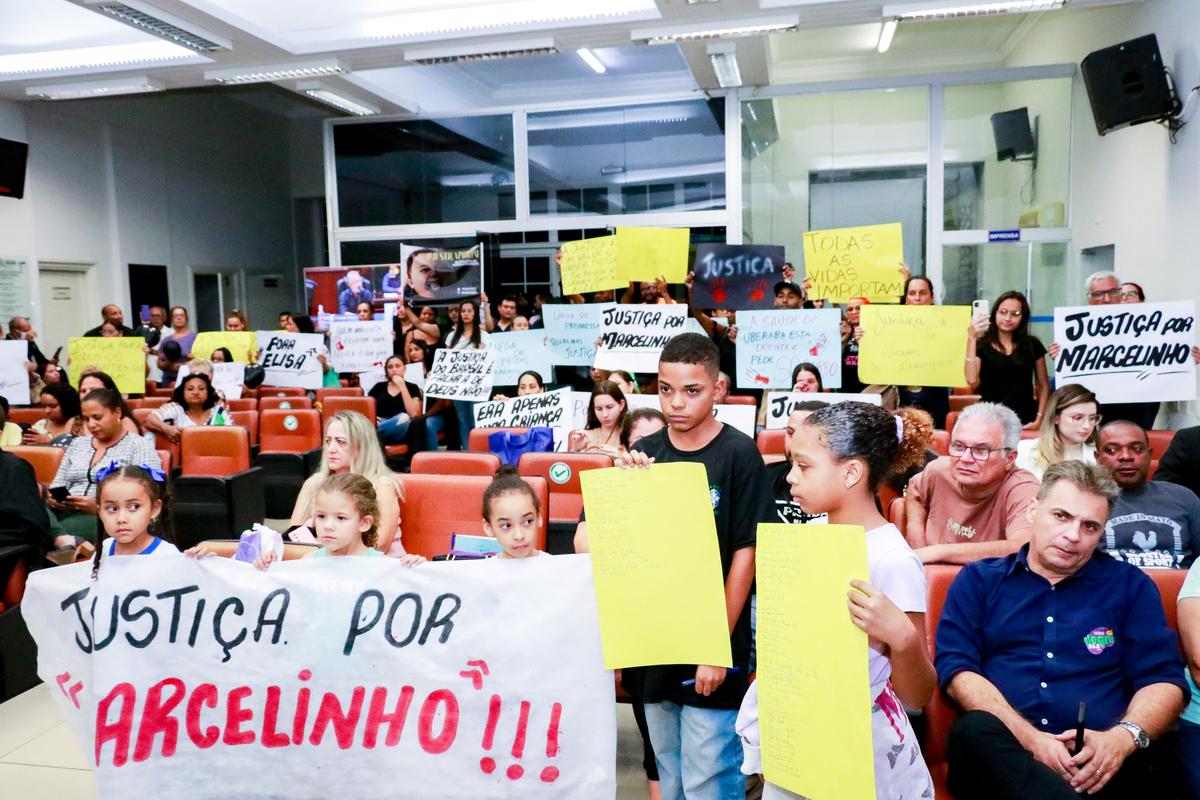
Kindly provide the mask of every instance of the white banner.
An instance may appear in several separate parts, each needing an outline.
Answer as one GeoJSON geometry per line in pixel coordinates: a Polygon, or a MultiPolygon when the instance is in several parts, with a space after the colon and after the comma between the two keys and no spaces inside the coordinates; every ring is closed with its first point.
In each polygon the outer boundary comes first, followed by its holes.
{"type": "Polygon", "coordinates": [[[386,322],[375,321],[333,322],[330,327],[330,359],[333,370],[340,373],[353,372],[365,372],[377,365],[382,366],[383,362],[393,354],[392,326],[390,319],[386,322]]]}
{"type": "MultiPolygon", "coordinates": [[[[734,404],[719,404],[713,406],[713,413],[718,420],[731,426],[751,437],[755,436],[757,406],[734,404]]],[[[647,408],[662,411],[659,395],[649,395],[635,394],[626,396],[628,410],[647,408]]],[[[584,410],[586,415],[586,404],[584,410]]]]}
{"type": "Polygon", "coordinates": [[[513,427],[538,427],[569,428],[572,420],[571,390],[560,389],[555,391],[476,404],[474,408],[475,427],[482,428],[513,427]]]}
{"type": "Polygon", "coordinates": [[[654,305],[603,304],[600,308],[600,324],[602,332],[602,345],[597,349],[594,367],[601,369],[657,374],[659,357],[663,348],[671,339],[685,331],[685,325],[690,313],[688,307],[680,304],[654,305]]]}
{"type": "Polygon", "coordinates": [[[0,394],[13,406],[22,406],[31,404],[29,373],[27,368],[29,343],[25,340],[0,341],[0,394]]]}
{"type": "Polygon", "coordinates": [[[436,352],[432,369],[427,377],[425,392],[426,397],[468,401],[487,401],[490,397],[496,366],[497,352],[489,348],[484,350],[459,350],[441,349],[436,352]]]}
{"type": "Polygon", "coordinates": [[[1195,301],[1170,302],[1054,308],[1054,340],[1061,349],[1055,364],[1056,385],[1081,384],[1093,391],[1101,403],[1186,401],[1196,399],[1196,371],[1191,349],[1195,344],[1195,301]]]}
{"type": "Polygon", "coordinates": [[[530,330],[495,333],[488,338],[487,349],[497,351],[496,373],[493,383],[499,386],[512,386],[517,384],[521,374],[529,369],[538,372],[544,382],[553,380],[552,370],[553,366],[550,351],[546,343],[546,336],[544,330],[530,330]]]}
{"type": "Polygon", "coordinates": [[[428,563],[410,569],[385,558],[312,559],[273,565],[265,575],[247,564],[215,557],[200,561],[173,556],[105,559],[96,582],[87,563],[32,573],[21,609],[38,647],[39,668],[96,771],[100,797],[255,798],[606,798],[615,796],[615,705],[612,673],[603,670],[590,557],[573,556],[507,561],[428,563]]]}
{"type": "Polygon", "coordinates": [[[737,313],[738,335],[736,341],[736,355],[738,374],[735,379],[738,388],[792,388],[792,370],[800,363],[809,362],[819,367],[824,388],[840,388],[841,382],[840,310],[834,309],[783,309],[766,311],[744,310],[737,313]]]}
{"type": "Polygon", "coordinates": [[[787,392],[769,392],[766,396],[766,429],[771,430],[787,428],[787,419],[801,401],[816,401],[832,404],[849,401],[861,402],[876,405],[882,405],[882,395],[875,393],[809,393],[787,392]]]}
{"type": "Polygon", "coordinates": [[[601,304],[544,304],[542,310],[544,329],[554,365],[573,366],[591,366],[595,359],[596,341],[601,335],[599,310],[601,304]]]}
{"type": "MultiPolygon", "coordinates": [[[[222,362],[213,364],[212,385],[225,400],[241,399],[245,370],[245,365],[240,362],[222,362]]],[[[175,385],[181,385],[186,376],[192,373],[187,363],[180,365],[175,385]]]]}
{"type": "Polygon", "coordinates": [[[317,355],[324,351],[323,335],[319,334],[295,334],[283,332],[258,331],[256,337],[259,354],[259,362],[265,371],[264,385],[313,389],[322,388],[323,370],[317,355]]]}

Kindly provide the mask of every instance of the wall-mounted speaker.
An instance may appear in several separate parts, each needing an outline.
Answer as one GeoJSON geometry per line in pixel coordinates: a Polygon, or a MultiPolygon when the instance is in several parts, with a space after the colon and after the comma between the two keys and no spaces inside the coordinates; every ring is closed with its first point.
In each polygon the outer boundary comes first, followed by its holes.
{"type": "Polygon", "coordinates": [[[1151,34],[1091,53],[1082,62],[1082,75],[1089,97],[1097,129],[1100,135],[1122,127],[1167,119],[1180,111],[1178,99],[1169,81],[1155,35],[1151,34]]]}

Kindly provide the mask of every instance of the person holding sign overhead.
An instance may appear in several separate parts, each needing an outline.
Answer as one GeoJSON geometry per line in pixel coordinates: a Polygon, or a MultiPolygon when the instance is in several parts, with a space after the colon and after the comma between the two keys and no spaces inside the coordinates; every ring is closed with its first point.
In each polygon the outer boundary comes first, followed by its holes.
{"type": "Polygon", "coordinates": [[[1030,307],[1024,295],[1016,291],[1008,291],[999,296],[992,306],[988,326],[980,333],[980,325],[973,324],[969,327],[966,367],[966,378],[972,389],[980,394],[983,401],[1004,404],[1015,412],[1027,430],[1036,430],[1041,424],[1050,392],[1045,360],[1046,348],[1037,337],[1029,334],[1030,307]]]}

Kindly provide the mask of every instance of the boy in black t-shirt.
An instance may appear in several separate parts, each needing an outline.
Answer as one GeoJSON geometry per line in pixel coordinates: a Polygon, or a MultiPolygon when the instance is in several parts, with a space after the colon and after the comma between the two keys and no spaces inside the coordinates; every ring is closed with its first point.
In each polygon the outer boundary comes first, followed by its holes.
{"type": "Polygon", "coordinates": [[[742,748],[734,726],[741,700],[747,688],[750,636],[748,596],[753,582],[757,524],[770,519],[771,496],[764,465],[752,439],[713,417],[713,396],[719,384],[719,352],[706,336],[688,333],[673,338],[662,351],[658,372],[660,404],[670,426],[637,442],[621,460],[622,466],[648,466],[652,463],[695,462],[706,466],[722,566],[734,669],[703,665],[665,665],[623,670],[623,685],[644,704],[664,797],[721,798],[743,796],[742,748]]]}

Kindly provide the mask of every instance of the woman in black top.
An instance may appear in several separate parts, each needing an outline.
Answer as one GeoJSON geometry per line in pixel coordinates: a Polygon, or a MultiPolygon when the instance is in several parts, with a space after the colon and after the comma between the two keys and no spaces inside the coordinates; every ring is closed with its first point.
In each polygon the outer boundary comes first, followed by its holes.
{"type": "Polygon", "coordinates": [[[376,400],[377,433],[384,444],[397,444],[404,443],[412,418],[421,416],[421,390],[415,384],[405,381],[405,362],[398,356],[390,356],[385,363],[385,380],[374,385],[368,395],[376,400]]]}
{"type": "Polygon", "coordinates": [[[1050,392],[1045,359],[1046,349],[1039,339],[1028,332],[1030,309],[1024,294],[1011,290],[1001,295],[992,306],[988,328],[980,335],[974,325],[969,330],[966,370],[966,377],[972,388],[980,394],[983,401],[1004,404],[1016,413],[1027,430],[1034,430],[1040,427],[1050,392]]]}

